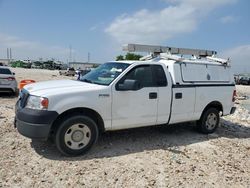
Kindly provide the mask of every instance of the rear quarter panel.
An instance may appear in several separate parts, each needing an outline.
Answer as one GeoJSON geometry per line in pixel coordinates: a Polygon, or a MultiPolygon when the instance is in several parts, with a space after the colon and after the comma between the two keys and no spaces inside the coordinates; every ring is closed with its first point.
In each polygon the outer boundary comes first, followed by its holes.
{"type": "Polygon", "coordinates": [[[197,87],[196,89],[196,93],[195,110],[194,117],[197,119],[199,119],[205,107],[210,103],[214,101],[217,101],[221,103],[223,108],[223,115],[227,115],[230,114],[230,111],[234,104],[232,101],[233,93],[235,86],[219,86],[215,87],[197,87]]]}

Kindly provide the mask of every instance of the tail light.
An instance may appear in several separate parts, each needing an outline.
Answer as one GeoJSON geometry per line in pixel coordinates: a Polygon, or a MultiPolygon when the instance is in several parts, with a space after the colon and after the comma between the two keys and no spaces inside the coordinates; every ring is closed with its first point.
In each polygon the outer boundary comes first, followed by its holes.
{"type": "Polygon", "coordinates": [[[9,77],[7,78],[6,79],[6,80],[11,81],[15,80],[15,78],[13,77],[9,77]]]}
{"type": "Polygon", "coordinates": [[[235,102],[237,94],[235,89],[233,92],[232,102],[235,102]]]}

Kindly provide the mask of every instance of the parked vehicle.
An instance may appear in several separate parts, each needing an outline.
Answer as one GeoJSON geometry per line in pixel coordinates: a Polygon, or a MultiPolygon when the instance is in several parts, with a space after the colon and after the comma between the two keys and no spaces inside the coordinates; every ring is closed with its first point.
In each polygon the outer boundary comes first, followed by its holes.
{"type": "Polygon", "coordinates": [[[30,62],[26,62],[20,60],[12,62],[11,63],[11,67],[17,68],[15,67],[26,68],[31,68],[31,63],[30,62]]]}
{"type": "Polygon", "coordinates": [[[15,78],[15,74],[11,72],[11,71],[8,67],[4,66],[0,66],[0,92],[11,92],[15,94],[17,94],[18,93],[17,82],[15,78]]]}
{"type": "Polygon", "coordinates": [[[36,61],[32,63],[31,68],[36,69],[42,69],[43,67],[43,63],[39,61],[36,61]]]}
{"type": "Polygon", "coordinates": [[[61,75],[69,76],[73,76],[77,73],[76,72],[74,68],[68,68],[65,70],[60,70],[59,73],[61,75]]]}
{"type": "Polygon", "coordinates": [[[245,85],[250,85],[250,78],[248,77],[241,77],[238,82],[240,83],[238,84],[245,85]]]}
{"type": "MultiPolygon", "coordinates": [[[[42,139],[46,140],[50,137],[54,138],[58,150],[64,154],[69,155],[78,155],[88,151],[96,141],[100,132],[163,124],[167,125],[181,122],[196,121],[201,132],[206,134],[213,133],[218,126],[220,117],[234,113],[235,109],[234,104],[236,93],[234,80],[233,76],[230,72],[230,67],[227,60],[212,57],[214,51],[169,48],[167,53],[161,53],[155,52],[156,57],[149,56],[145,57],[143,61],[114,61],[102,64],[94,70],[82,77],[80,81],[66,80],[41,82],[27,86],[21,92],[20,98],[17,103],[16,118],[16,126],[20,134],[33,139],[42,139]],[[176,52],[190,54],[195,54],[201,58],[205,56],[203,59],[185,59],[180,56],[172,55],[176,52]]],[[[143,50],[160,49],[150,46],[139,46],[135,45],[133,49],[143,50]]],[[[165,51],[162,47],[160,51],[165,51]]]]}

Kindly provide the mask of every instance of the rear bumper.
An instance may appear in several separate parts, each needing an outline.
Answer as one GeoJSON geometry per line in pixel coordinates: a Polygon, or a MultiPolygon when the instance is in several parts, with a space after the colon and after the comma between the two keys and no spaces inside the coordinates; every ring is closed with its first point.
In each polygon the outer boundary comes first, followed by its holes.
{"type": "Polygon", "coordinates": [[[232,107],[230,111],[230,114],[233,114],[235,112],[236,108],[237,107],[232,107]]]}
{"type": "Polygon", "coordinates": [[[17,81],[15,80],[11,81],[10,83],[6,84],[0,84],[0,92],[2,89],[3,93],[4,91],[13,90],[11,91],[16,92],[18,90],[17,85],[17,81]]]}
{"type": "Polygon", "coordinates": [[[17,86],[5,85],[0,85],[0,92],[17,92],[18,90],[17,86]]]}
{"type": "Polygon", "coordinates": [[[22,108],[18,107],[19,105],[16,106],[15,126],[20,134],[26,137],[33,139],[37,139],[46,140],[49,136],[52,124],[58,116],[58,113],[54,111],[37,110],[22,108]]]}

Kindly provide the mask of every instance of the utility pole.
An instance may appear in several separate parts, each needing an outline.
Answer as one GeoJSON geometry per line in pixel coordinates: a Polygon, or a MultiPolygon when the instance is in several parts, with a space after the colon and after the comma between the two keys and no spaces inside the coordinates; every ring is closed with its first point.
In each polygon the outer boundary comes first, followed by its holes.
{"type": "Polygon", "coordinates": [[[7,60],[9,64],[9,48],[7,48],[7,60]]]}
{"type": "Polygon", "coordinates": [[[90,63],[90,53],[88,51],[88,58],[87,62],[90,63]]]}
{"type": "Polygon", "coordinates": [[[69,49],[70,47],[69,51],[70,49],[69,56],[69,63],[72,62],[72,46],[70,44],[69,49]]]}
{"type": "Polygon", "coordinates": [[[9,54],[10,58],[10,63],[12,60],[12,49],[10,48],[9,54]]]}

